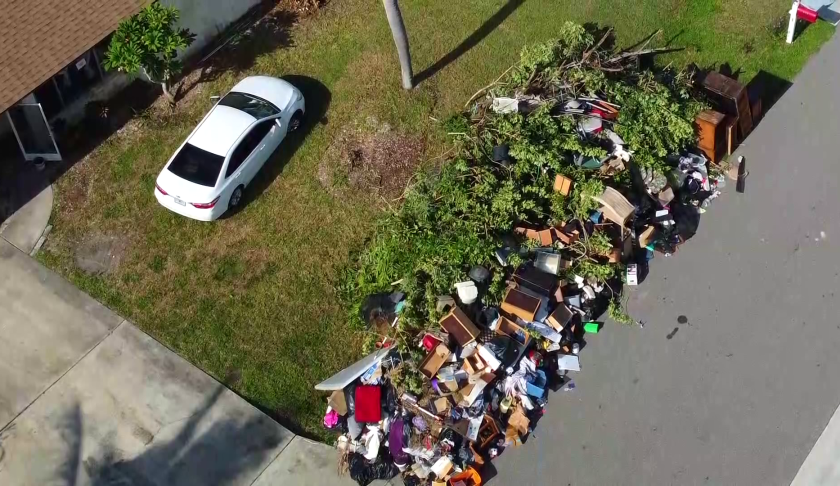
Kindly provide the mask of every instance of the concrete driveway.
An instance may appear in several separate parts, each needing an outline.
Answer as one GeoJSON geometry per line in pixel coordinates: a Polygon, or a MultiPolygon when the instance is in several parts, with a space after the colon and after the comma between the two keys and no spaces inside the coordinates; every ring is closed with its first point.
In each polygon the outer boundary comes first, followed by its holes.
{"type": "Polygon", "coordinates": [[[251,484],[295,436],[229,390],[4,241],[0,240],[0,434],[0,485],[165,485],[251,484]]]}
{"type": "MultiPolygon", "coordinates": [[[[577,390],[554,394],[533,438],[521,448],[505,452],[495,463],[499,472],[494,484],[539,485],[789,485],[840,402],[840,360],[837,351],[840,347],[840,218],[837,213],[840,202],[840,83],[840,37],[835,36],[811,61],[738,152],[746,156],[749,172],[745,194],[737,194],[732,184],[703,218],[697,234],[670,259],[657,255],[647,280],[631,291],[629,311],[647,323],[644,329],[609,325],[581,352],[582,371],[575,376],[577,390]]],[[[802,469],[798,484],[840,484],[837,468],[840,422],[838,418],[802,469]]]]}
{"type": "Polygon", "coordinates": [[[165,486],[172,485],[349,486],[357,484],[348,477],[337,475],[338,454],[333,448],[294,435],[228,389],[0,238],[0,486],[69,486],[165,486]]]}

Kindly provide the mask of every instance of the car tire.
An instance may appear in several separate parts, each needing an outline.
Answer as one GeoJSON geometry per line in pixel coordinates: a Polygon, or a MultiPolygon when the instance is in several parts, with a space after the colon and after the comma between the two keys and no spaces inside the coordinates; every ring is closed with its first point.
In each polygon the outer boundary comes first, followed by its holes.
{"type": "Polygon", "coordinates": [[[235,213],[239,208],[241,204],[244,190],[244,186],[238,185],[231,194],[228,205],[228,210],[229,214],[235,213]]]}
{"type": "Polygon", "coordinates": [[[289,126],[288,131],[291,133],[295,132],[299,130],[303,123],[303,116],[302,112],[298,110],[294,113],[289,122],[289,126]]]}

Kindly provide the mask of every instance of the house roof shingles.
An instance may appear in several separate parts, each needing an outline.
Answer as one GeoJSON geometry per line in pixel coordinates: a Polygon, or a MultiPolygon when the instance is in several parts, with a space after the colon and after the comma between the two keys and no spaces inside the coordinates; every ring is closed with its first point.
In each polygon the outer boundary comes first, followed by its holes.
{"type": "Polygon", "coordinates": [[[56,73],[115,30],[121,20],[139,11],[148,0],[0,0],[0,114],[23,98],[56,73]]]}

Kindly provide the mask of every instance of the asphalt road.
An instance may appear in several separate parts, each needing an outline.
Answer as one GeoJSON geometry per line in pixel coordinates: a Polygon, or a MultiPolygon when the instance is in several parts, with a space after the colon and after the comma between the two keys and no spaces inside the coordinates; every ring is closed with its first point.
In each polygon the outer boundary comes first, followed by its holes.
{"type": "Polygon", "coordinates": [[[737,194],[732,183],[703,217],[697,235],[669,259],[657,254],[646,282],[631,290],[630,313],[646,322],[645,329],[608,324],[581,353],[582,371],[575,375],[576,391],[554,393],[533,438],[522,447],[507,451],[494,462],[499,472],[492,485],[789,485],[840,402],[840,262],[840,117],[840,38],[835,36],[811,61],[738,152],[746,157],[750,173],[745,194],[737,194]]]}

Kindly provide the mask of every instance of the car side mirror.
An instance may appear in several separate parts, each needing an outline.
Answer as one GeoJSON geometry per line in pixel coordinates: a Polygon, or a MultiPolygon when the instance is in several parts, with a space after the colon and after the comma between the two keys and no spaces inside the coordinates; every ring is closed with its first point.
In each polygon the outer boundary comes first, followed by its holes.
{"type": "Polygon", "coordinates": [[[214,104],[218,103],[220,100],[220,96],[218,95],[212,95],[214,96],[210,96],[210,101],[214,104]]]}
{"type": "Polygon", "coordinates": [[[280,119],[279,118],[275,120],[275,122],[277,126],[282,128],[282,124],[280,119]]]}

